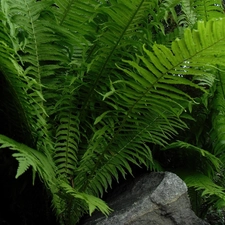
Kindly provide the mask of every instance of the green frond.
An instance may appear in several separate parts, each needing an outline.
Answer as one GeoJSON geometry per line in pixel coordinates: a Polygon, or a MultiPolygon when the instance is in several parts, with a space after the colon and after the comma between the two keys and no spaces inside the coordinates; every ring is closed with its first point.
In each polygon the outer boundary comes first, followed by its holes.
{"type": "Polygon", "coordinates": [[[88,2],[80,0],[66,0],[64,1],[56,0],[55,14],[58,21],[59,26],[62,26],[66,28],[74,33],[79,35],[88,36],[91,38],[91,34],[94,34],[97,30],[98,29],[93,20],[95,18],[96,14],[96,10],[99,6],[100,4],[95,0],[89,0],[88,2]]]}
{"type": "Polygon", "coordinates": [[[194,1],[192,0],[181,0],[181,6],[182,14],[178,16],[178,21],[179,25],[181,25],[185,27],[192,27],[196,24],[197,20],[197,15],[194,8],[194,1]]]}
{"type": "Polygon", "coordinates": [[[201,191],[202,196],[216,196],[218,201],[218,198],[224,201],[225,199],[225,189],[222,187],[214,183],[211,179],[204,175],[196,172],[196,173],[191,174],[191,173],[184,178],[185,183],[186,183],[189,188],[192,187],[196,189],[197,191],[201,191]]]}
{"type": "Polygon", "coordinates": [[[57,129],[56,135],[55,152],[54,156],[56,165],[57,165],[58,169],[58,173],[63,174],[65,174],[64,173],[68,175],[73,176],[75,168],[76,168],[77,160],[77,152],[79,137],[79,131],[78,127],[79,123],[78,117],[74,115],[70,112],[64,112],[60,113],[60,118],[59,120],[60,124],[57,129]]]}
{"type": "Polygon", "coordinates": [[[77,199],[82,199],[80,200],[86,201],[84,202],[88,205],[89,211],[90,216],[95,210],[95,209],[99,209],[104,215],[108,215],[110,211],[112,211],[106,204],[104,201],[98,198],[93,196],[94,195],[89,195],[85,193],[82,193],[77,191],[65,182],[60,182],[60,187],[68,194],[69,194],[77,199]]]}
{"type": "Polygon", "coordinates": [[[202,0],[204,1],[195,0],[194,2],[194,6],[198,21],[199,20],[208,21],[214,18],[220,18],[224,17],[224,9],[222,3],[222,1],[218,0],[202,0]]]}
{"type": "MultiPolygon", "coordinates": [[[[108,215],[111,210],[109,208],[102,200],[96,197],[83,193],[78,192],[73,188],[66,182],[62,180],[56,181],[55,167],[53,162],[45,156],[40,152],[30,148],[23,144],[17,142],[3,135],[0,135],[0,148],[9,148],[10,150],[17,151],[17,153],[13,153],[13,157],[17,159],[19,163],[19,166],[17,171],[16,178],[23,174],[27,170],[29,166],[32,166],[33,170],[38,172],[38,173],[45,182],[52,192],[55,202],[55,206],[58,211],[61,207],[62,202],[60,203],[59,197],[57,197],[60,193],[62,191],[74,197],[74,202],[80,199],[85,202],[88,207],[89,213],[92,214],[95,209],[100,210],[103,214],[108,215]]],[[[84,211],[85,205],[84,205],[80,215],[78,212],[78,218],[73,214],[75,219],[77,218],[77,222],[84,211]]],[[[77,205],[74,209],[74,213],[78,210],[77,205]]],[[[60,214],[60,211],[57,212],[60,214]]]]}
{"type": "MultiPolygon", "coordinates": [[[[177,151],[185,150],[183,151],[188,150],[188,152],[193,151],[199,154],[199,158],[202,157],[204,158],[203,162],[206,163],[207,163],[207,171],[202,171],[202,173],[210,177],[212,177],[216,174],[215,173],[219,171],[222,165],[222,163],[220,159],[218,158],[213,154],[208,151],[193,145],[182,141],[176,141],[166,146],[165,150],[170,149],[180,149],[177,151]]],[[[199,168],[201,171],[201,166],[205,166],[204,165],[200,165],[200,162],[199,164],[199,168]]]]}
{"type": "Polygon", "coordinates": [[[58,184],[57,187],[59,188],[59,192],[55,195],[54,196],[54,200],[53,198],[54,205],[58,206],[56,210],[57,210],[58,217],[59,221],[63,224],[67,224],[69,223],[76,224],[80,221],[79,220],[84,213],[88,213],[91,215],[96,209],[102,212],[106,216],[112,211],[103,200],[88,194],[80,192],[75,188],[77,187],[72,187],[64,180],[58,180],[58,184]]]}
{"type": "Polygon", "coordinates": [[[224,16],[224,11],[222,3],[222,1],[218,0],[202,0],[204,1],[198,0],[191,0],[193,1],[186,0],[182,0],[181,3],[182,14],[178,17],[179,23],[181,25],[187,26],[194,27],[197,21],[202,21],[206,22],[212,19],[225,17],[224,16]]]}
{"type": "MultiPolygon", "coordinates": [[[[223,54],[220,49],[223,49],[225,34],[220,33],[216,34],[215,31],[225,25],[225,20],[218,20],[216,21],[209,21],[206,25],[200,22],[197,30],[186,29],[183,39],[174,41],[170,50],[164,46],[155,44],[152,53],[144,47],[145,56],[137,56],[136,62],[125,60],[127,64],[126,68],[118,67],[123,73],[120,80],[116,80],[111,82],[113,93],[107,96],[102,94],[105,98],[104,100],[108,105],[113,106],[117,109],[117,114],[107,113],[96,126],[98,134],[93,136],[94,137],[81,161],[81,163],[77,170],[77,176],[74,182],[78,184],[79,189],[88,191],[88,193],[101,194],[112,183],[112,174],[117,180],[118,172],[125,176],[127,171],[131,172],[129,163],[140,164],[148,162],[154,167],[154,163],[151,159],[151,150],[144,148],[144,143],[152,143],[160,145],[166,144],[169,139],[178,131],[175,130],[185,128],[185,124],[178,118],[189,108],[191,111],[191,104],[195,103],[190,93],[183,92],[178,86],[183,84],[194,89],[200,89],[203,93],[206,91],[204,86],[191,81],[192,76],[203,79],[205,75],[209,76],[213,76],[207,69],[207,65],[214,64],[217,59],[213,60],[214,54],[223,54]],[[108,119],[114,117],[119,118],[118,122],[113,122],[108,119]],[[204,38],[210,34],[212,38],[204,38]],[[204,58],[206,54],[210,59],[204,58]],[[81,178],[85,176],[85,181],[81,178]]],[[[218,167],[218,161],[214,156],[204,153],[218,167]]],[[[120,76],[116,74],[115,78],[120,76]]]]}
{"type": "Polygon", "coordinates": [[[118,127],[119,131],[113,129],[121,125],[113,123],[112,114],[100,122],[99,121],[101,129],[97,130],[91,141],[85,154],[81,160],[80,166],[78,168],[76,177],[74,181],[82,191],[83,187],[89,193],[93,193],[96,195],[102,195],[107,188],[112,185],[111,184],[114,177],[117,181],[120,173],[126,178],[127,171],[132,174],[131,164],[142,165],[152,170],[156,170],[161,169],[153,159],[151,150],[148,146],[148,143],[152,143],[160,145],[164,145],[176,132],[176,128],[186,127],[182,124],[181,120],[174,118],[172,113],[171,115],[167,114],[168,121],[160,114],[151,112],[144,114],[143,115],[140,109],[140,116],[135,119],[131,119],[122,127],[118,127]],[[146,122],[143,122],[142,117],[145,117],[146,122]],[[85,175],[86,179],[82,179],[85,175]]]}
{"type": "Polygon", "coordinates": [[[16,178],[17,178],[26,172],[31,165],[33,166],[34,170],[36,170],[36,165],[31,162],[33,161],[29,161],[27,157],[24,156],[24,154],[18,153],[13,153],[12,156],[17,160],[19,164],[17,169],[16,178]]]}
{"type": "Polygon", "coordinates": [[[54,109],[54,113],[56,116],[55,120],[57,127],[55,133],[54,159],[57,166],[57,174],[61,176],[62,175],[67,178],[72,179],[78,162],[78,147],[80,138],[80,134],[79,127],[80,123],[78,113],[76,107],[77,101],[76,103],[75,95],[79,89],[70,83],[74,77],[67,75],[66,80],[64,84],[60,93],[61,98],[56,102],[54,109]]]}
{"type": "Polygon", "coordinates": [[[146,0],[131,0],[127,1],[123,0],[118,3],[113,1],[110,6],[100,7],[98,13],[105,15],[100,18],[104,19],[101,23],[100,27],[100,31],[90,54],[88,58],[88,74],[85,81],[92,84],[90,90],[88,90],[83,106],[83,112],[88,105],[90,100],[95,93],[95,91],[100,91],[99,88],[101,89],[101,81],[108,78],[105,77],[112,68],[115,68],[115,63],[119,56],[125,52],[125,48],[129,54],[128,48],[136,52],[135,47],[139,48],[140,46],[139,42],[135,39],[139,30],[142,30],[139,24],[146,21],[146,16],[148,15],[148,11],[154,3],[154,2],[146,0]],[[122,21],[119,15],[124,15],[122,21]]]}
{"type": "Polygon", "coordinates": [[[18,159],[19,161],[21,169],[20,167],[17,172],[17,177],[21,175],[25,172],[28,166],[32,166],[35,171],[37,171],[40,176],[46,184],[48,187],[52,188],[56,182],[54,179],[55,179],[55,167],[53,162],[51,158],[47,158],[44,154],[21,143],[19,143],[14,140],[3,135],[0,135],[0,148],[8,148],[11,150],[19,152],[12,155],[18,159]],[[22,159],[26,159],[25,161],[22,159]]]}
{"type": "Polygon", "coordinates": [[[216,90],[214,98],[212,105],[213,112],[212,121],[212,126],[211,137],[213,142],[213,148],[212,150],[214,155],[218,157],[224,164],[225,160],[225,156],[224,151],[225,141],[225,84],[224,71],[224,67],[219,67],[220,69],[217,73],[217,77],[218,81],[216,85],[216,90]]]}
{"type": "Polygon", "coordinates": [[[60,44],[60,39],[56,36],[56,32],[54,29],[54,19],[51,15],[51,2],[45,1],[35,1],[31,0],[27,1],[22,0],[14,2],[14,1],[7,0],[3,1],[8,13],[7,18],[8,18],[7,22],[11,29],[10,31],[13,35],[13,42],[14,46],[19,46],[19,48],[14,50],[19,51],[21,63],[24,69],[21,75],[20,79],[24,82],[23,95],[27,95],[27,99],[30,110],[26,110],[28,119],[26,122],[33,128],[31,124],[36,124],[35,130],[32,130],[33,139],[37,140],[37,148],[41,151],[45,152],[45,154],[51,154],[53,149],[52,141],[49,132],[47,128],[48,124],[48,109],[46,106],[46,102],[45,93],[49,87],[47,86],[49,79],[53,77],[58,69],[64,67],[63,64],[68,61],[68,57],[65,53],[65,48],[60,44]],[[49,17],[49,21],[43,18],[49,17]]]}
{"type": "MultiPolygon", "coordinates": [[[[28,97],[24,91],[26,87],[26,81],[23,76],[24,70],[19,64],[17,60],[17,56],[15,51],[13,48],[13,41],[9,35],[9,30],[6,24],[6,19],[3,15],[1,22],[0,30],[1,28],[0,55],[1,55],[0,60],[0,70],[6,81],[5,93],[4,99],[2,99],[2,104],[6,106],[4,107],[10,109],[11,112],[5,111],[14,125],[15,132],[22,135],[26,135],[26,143],[31,145],[32,139],[32,129],[29,116],[26,114],[26,110],[30,108],[29,102],[27,101],[28,97]],[[9,96],[12,96],[13,99],[11,103],[7,101],[9,96]]],[[[13,26],[11,23],[11,27],[13,26]]]]}

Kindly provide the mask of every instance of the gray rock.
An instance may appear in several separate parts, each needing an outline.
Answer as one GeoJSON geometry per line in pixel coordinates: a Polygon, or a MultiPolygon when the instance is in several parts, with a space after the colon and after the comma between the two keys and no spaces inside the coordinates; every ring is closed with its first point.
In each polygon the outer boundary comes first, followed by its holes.
{"type": "Polygon", "coordinates": [[[175,174],[168,172],[157,172],[144,175],[140,178],[134,179],[131,183],[118,187],[107,201],[108,205],[115,211],[107,218],[97,213],[80,224],[85,225],[206,225],[207,223],[198,218],[191,209],[190,201],[188,197],[186,184],[175,174]]]}

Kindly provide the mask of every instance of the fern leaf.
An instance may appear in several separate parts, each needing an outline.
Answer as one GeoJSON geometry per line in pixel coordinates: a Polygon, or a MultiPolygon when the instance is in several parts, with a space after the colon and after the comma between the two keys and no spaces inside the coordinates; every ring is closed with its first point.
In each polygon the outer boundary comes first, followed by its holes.
{"type": "Polygon", "coordinates": [[[220,159],[218,158],[213,154],[206,150],[200,148],[191,144],[181,141],[177,141],[175,142],[170,144],[166,146],[166,150],[171,148],[175,149],[179,148],[180,150],[185,149],[189,150],[190,151],[194,151],[198,153],[199,153],[199,155],[207,159],[209,163],[207,164],[209,165],[208,170],[208,174],[206,175],[212,175],[211,178],[221,167],[222,163],[220,159]]]}
{"type": "MultiPolygon", "coordinates": [[[[188,94],[177,89],[177,85],[185,85],[195,89],[200,89],[203,94],[207,90],[199,84],[191,81],[190,76],[199,77],[204,80],[204,76],[213,76],[209,71],[207,65],[212,65],[218,61],[215,55],[223,55],[222,51],[224,44],[225,32],[215,32],[225,25],[225,20],[218,20],[214,21],[210,21],[206,24],[200,22],[197,30],[193,30],[187,29],[184,34],[184,38],[180,40],[175,40],[172,44],[171,50],[164,46],[155,44],[152,52],[143,47],[145,55],[137,57],[136,61],[124,60],[126,68],[118,67],[125,73],[121,76],[115,72],[115,81],[110,82],[114,86],[115,92],[104,100],[108,105],[117,105],[117,113],[111,112],[111,118],[119,118],[119,121],[112,122],[108,113],[104,116],[95,128],[99,135],[94,135],[92,141],[82,159],[80,165],[77,170],[77,176],[74,181],[78,185],[78,189],[87,191],[96,195],[102,194],[112,182],[112,174],[117,180],[119,172],[125,177],[126,171],[130,171],[129,163],[151,165],[154,169],[154,161],[151,160],[151,153],[144,147],[143,143],[155,143],[163,146],[177,131],[177,129],[183,129],[186,125],[178,118],[188,109],[190,102],[194,103],[194,99],[188,94]],[[81,178],[85,176],[85,181],[81,178]],[[211,38],[205,38],[211,35],[211,38]]],[[[197,149],[203,154],[218,167],[218,160],[211,155],[197,149]]]]}
{"type": "Polygon", "coordinates": [[[91,34],[95,33],[96,28],[97,29],[96,25],[92,21],[96,14],[96,9],[99,5],[98,1],[92,0],[91,0],[87,2],[80,0],[77,1],[73,0],[66,0],[62,2],[63,1],[55,0],[57,7],[55,11],[55,14],[58,20],[59,25],[65,27],[70,30],[71,30],[75,33],[80,34],[84,36],[86,35],[91,37],[91,34]]]}
{"type": "MultiPolygon", "coordinates": [[[[10,119],[14,125],[15,132],[20,133],[22,137],[22,135],[26,135],[26,142],[30,144],[33,142],[32,134],[33,131],[30,123],[31,119],[28,115],[26,115],[25,111],[30,108],[30,104],[27,101],[27,96],[23,90],[26,86],[26,81],[23,76],[24,71],[22,67],[18,63],[13,44],[13,42],[9,35],[9,31],[6,25],[6,19],[3,15],[0,28],[1,30],[1,35],[0,50],[1,58],[0,56],[1,71],[6,81],[6,91],[7,89],[6,95],[4,99],[6,100],[1,103],[8,109],[10,109],[9,113],[7,109],[6,111],[10,117],[10,119]],[[14,99],[11,105],[7,100],[7,92],[9,96],[13,96],[14,99]]],[[[13,28],[13,23],[9,25],[13,28]]]]}
{"type": "Polygon", "coordinates": [[[178,22],[179,24],[184,26],[187,27],[193,27],[197,21],[197,17],[196,13],[194,9],[194,3],[193,1],[183,0],[181,2],[181,5],[182,13],[178,18],[178,22]]]}
{"type": "Polygon", "coordinates": [[[225,111],[225,94],[224,90],[225,86],[224,87],[225,82],[223,68],[225,67],[220,67],[221,70],[217,72],[218,80],[216,84],[216,91],[212,105],[213,110],[212,123],[213,127],[211,133],[211,137],[213,141],[213,151],[214,155],[218,157],[223,163],[225,162],[224,145],[224,141],[225,135],[224,137],[225,121],[225,117],[224,119],[225,111]]]}
{"type": "Polygon", "coordinates": [[[110,211],[112,211],[106,204],[104,201],[98,198],[88,194],[79,192],[72,188],[71,187],[71,186],[64,182],[60,182],[60,187],[65,190],[65,192],[76,198],[80,199],[86,202],[87,205],[88,203],[89,212],[90,216],[94,211],[95,209],[99,209],[104,215],[108,215],[110,211]]]}
{"type": "MultiPolygon", "coordinates": [[[[55,188],[54,185],[56,183],[55,178],[55,167],[53,161],[49,158],[47,158],[44,154],[21,143],[19,143],[14,140],[3,135],[0,135],[0,148],[8,148],[11,150],[19,152],[12,155],[18,159],[20,165],[17,172],[17,177],[23,173],[24,173],[30,164],[36,172],[37,170],[39,174],[48,187],[53,188],[55,188]]],[[[56,190],[51,190],[54,191],[56,190]]]]}
{"type": "Polygon", "coordinates": [[[203,197],[204,196],[216,196],[220,199],[224,201],[225,199],[225,189],[222,187],[215,184],[211,179],[204,175],[199,173],[195,173],[192,175],[187,175],[184,179],[184,180],[188,187],[194,187],[196,190],[201,191],[203,197]]]}
{"type": "Polygon", "coordinates": [[[92,96],[101,86],[101,80],[103,76],[107,73],[108,69],[113,68],[115,60],[122,50],[123,51],[130,42],[133,39],[131,38],[136,36],[136,32],[138,29],[138,24],[143,21],[148,13],[148,9],[150,9],[153,2],[146,0],[132,0],[126,1],[124,0],[119,2],[121,3],[112,2],[112,5],[105,7],[99,7],[99,13],[105,15],[106,19],[102,23],[100,28],[101,32],[98,36],[98,38],[94,47],[89,56],[88,66],[88,70],[90,74],[95,74],[95,76],[88,76],[86,82],[90,82],[93,84],[88,92],[82,108],[82,113],[84,113],[86,107],[87,107],[92,96]],[[123,20],[119,19],[119,15],[126,15],[123,20]]]}
{"type": "Polygon", "coordinates": [[[219,18],[224,17],[224,12],[222,4],[223,3],[219,0],[206,0],[202,1],[196,0],[194,2],[194,6],[198,21],[199,20],[208,21],[214,18],[219,18]]]}
{"type": "MultiPolygon", "coordinates": [[[[26,172],[31,165],[31,164],[25,156],[24,158],[24,155],[19,153],[15,153],[11,155],[15,158],[17,159],[15,160],[17,160],[19,164],[17,169],[16,178],[17,178],[26,172]]],[[[33,163],[33,167],[35,171],[35,166],[33,163]]]]}
{"type": "Polygon", "coordinates": [[[21,59],[25,69],[19,78],[27,85],[21,89],[24,94],[29,100],[29,106],[30,110],[25,119],[32,131],[33,139],[38,140],[37,146],[41,151],[45,151],[45,154],[49,154],[52,147],[52,142],[50,139],[49,134],[46,128],[47,120],[47,115],[48,113],[44,105],[45,99],[43,92],[44,83],[42,79],[47,74],[53,75],[53,69],[51,72],[41,65],[46,59],[55,61],[56,54],[60,58],[59,48],[51,44],[54,39],[51,33],[52,32],[48,25],[41,21],[41,14],[50,7],[49,2],[23,1],[18,1],[14,2],[6,0],[4,4],[9,14],[7,21],[11,28],[10,32],[15,35],[13,39],[14,46],[21,46],[19,32],[23,34],[23,47],[20,49],[15,49],[23,52],[21,59]],[[44,143],[45,147],[43,149],[42,140],[44,138],[49,141],[44,143]],[[34,131],[31,124],[36,123],[36,128],[34,131]],[[16,26],[16,30],[13,32],[12,28],[16,26]],[[46,55],[48,51],[49,57],[46,55]]]}

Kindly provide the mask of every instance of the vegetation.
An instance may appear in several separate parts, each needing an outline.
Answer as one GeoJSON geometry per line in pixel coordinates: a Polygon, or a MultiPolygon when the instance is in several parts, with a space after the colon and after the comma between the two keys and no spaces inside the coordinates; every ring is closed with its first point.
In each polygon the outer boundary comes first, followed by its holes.
{"type": "Polygon", "coordinates": [[[112,186],[113,181],[118,181],[131,172],[136,165],[150,170],[172,170],[182,177],[189,187],[195,210],[202,218],[210,207],[224,208],[225,203],[224,170],[225,160],[224,149],[225,139],[225,103],[224,99],[225,77],[224,51],[225,47],[225,28],[224,7],[220,0],[112,0],[108,1],[98,0],[0,0],[0,63],[1,79],[0,114],[2,115],[0,132],[1,158],[5,150],[12,150],[12,155],[18,162],[16,178],[24,174],[28,168],[32,168],[34,186],[36,174],[42,180],[51,199],[54,210],[61,225],[76,224],[85,212],[91,213],[97,209],[107,216],[111,211],[101,198],[107,189],[112,186]]]}

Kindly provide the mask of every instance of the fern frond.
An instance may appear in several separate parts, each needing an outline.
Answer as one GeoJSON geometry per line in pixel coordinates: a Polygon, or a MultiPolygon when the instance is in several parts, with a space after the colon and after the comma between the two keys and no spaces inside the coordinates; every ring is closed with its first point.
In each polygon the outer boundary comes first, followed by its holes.
{"type": "MultiPolygon", "coordinates": [[[[1,100],[4,106],[4,103],[6,108],[10,109],[8,116],[10,116],[10,119],[14,126],[14,132],[18,134],[17,138],[26,135],[26,143],[30,145],[33,143],[33,130],[31,124],[31,118],[26,114],[26,110],[30,109],[32,112],[30,105],[28,101],[28,95],[23,91],[26,87],[26,80],[23,76],[24,72],[23,68],[19,65],[15,49],[13,37],[10,37],[10,31],[7,22],[7,18],[2,14],[0,29],[1,29],[0,54],[1,55],[0,60],[0,65],[1,63],[0,69],[3,76],[6,81],[6,90],[7,90],[5,98],[1,100]],[[12,103],[7,102],[7,96],[12,96],[13,98],[12,103]]],[[[15,29],[14,28],[13,24],[10,24],[11,29],[15,29]]]]}
{"type": "Polygon", "coordinates": [[[194,6],[198,21],[199,20],[208,21],[214,18],[221,18],[225,16],[224,11],[222,3],[222,1],[218,0],[202,0],[204,1],[195,0],[194,2],[194,6]]]}
{"type": "Polygon", "coordinates": [[[69,194],[74,197],[78,199],[80,199],[86,202],[88,206],[89,210],[89,214],[91,215],[95,210],[95,209],[99,209],[104,215],[108,215],[110,211],[112,211],[106,204],[104,201],[98,198],[93,196],[94,195],[89,195],[85,193],[82,193],[77,191],[65,182],[60,182],[60,187],[68,194],[69,194]]]}
{"type": "Polygon", "coordinates": [[[181,6],[182,14],[178,16],[178,21],[179,25],[181,25],[185,27],[192,27],[196,24],[197,20],[197,15],[194,9],[194,1],[186,0],[182,0],[181,2],[181,6]]]}
{"type": "Polygon", "coordinates": [[[19,152],[20,153],[14,153],[14,155],[19,161],[19,163],[23,163],[20,169],[18,169],[17,173],[17,177],[21,175],[26,171],[26,167],[30,165],[31,166],[32,166],[35,171],[37,171],[40,176],[49,188],[53,187],[56,182],[54,179],[55,179],[55,167],[53,162],[51,158],[47,158],[44,154],[21,143],[16,142],[16,141],[3,135],[0,135],[0,148],[8,148],[11,150],[19,152]],[[27,161],[22,162],[24,158],[27,161]]]}
{"type": "Polygon", "coordinates": [[[202,1],[196,0],[191,1],[187,0],[182,0],[181,3],[182,11],[183,13],[178,17],[179,23],[185,26],[189,26],[191,27],[195,26],[196,22],[198,21],[202,21],[206,22],[212,19],[221,18],[225,17],[224,16],[224,12],[222,4],[223,3],[219,0],[206,0],[202,1]]]}
{"type": "MultiPolygon", "coordinates": [[[[96,126],[98,134],[93,136],[94,137],[81,161],[81,163],[77,170],[77,176],[74,181],[78,185],[79,189],[88,191],[88,193],[101,194],[112,182],[112,175],[117,179],[118,175],[118,171],[124,175],[130,170],[129,162],[136,164],[140,164],[150,162],[154,169],[154,164],[151,160],[151,153],[144,147],[144,143],[153,143],[161,145],[165,144],[177,131],[175,130],[185,128],[185,124],[178,118],[189,108],[194,100],[190,95],[177,88],[177,85],[185,85],[195,89],[200,89],[202,93],[206,92],[205,87],[192,81],[191,76],[196,77],[213,76],[207,69],[207,64],[212,65],[218,61],[215,55],[223,55],[222,51],[224,44],[225,33],[215,33],[225,25],[225,20],[219,20],[215,21],[209,21],[206,25],[200,22],[197,30],[186,29],[183,39],[174,41],[170,50],[164,46],[155,44],[152,53],[144,47],[145,56],[137,56],[137,61],[131,61],[125,60],[126,68],[118,68],[125,73],[121,76],[116,73],[115,78],[119,77],[120,80],[111,81],[112,94],[102,95],[106,97],[104,100],[109,106],[113,106],[117,111],[117,113],[105,114],[101,121],[101,126],[96,126]],[[109,118],[120,118],[114,123],[109,118]],[[205,38],[211,35],[211,39],[205,38]],[[81,178],[85,176],[85,181],[81,178]],[[205,57],[206,54],[209,58],[205,57]]],[[[207,155],[218,167],[218,160],[207,154],[207,155]]]]}
{"type": "MultiPolygon", "coordinates": [[[[76,202],[79,198],[80,199],[85,202],[84,207],[81,212],[82,215],[84,208],[86,208],[85,204],[88,206],[87,209],[89,209],[89,213],[92,214],[95,209],[100,210],[103,214],[108,215],[111,210],[102,200],[96,197],[89,195],[85,193],[81,193],[77,191],[66,182],[62,180],[56,180],[55,167],[53,161],[45,156],[44,154],[21,143],[19,143],[3,135],[0,135],[0,148],[9,148],[10,150],[17,151],[17,153],[13,153],[13,156],[19,161],[19,166],[17,171],[16,178],[23,174],[27,170],[30,165],[33,169],[38,172],[38,173],[46,184],[50,189],[52,193],[55,200],[57,199],[56,207],[61,208],[59,204],[59,195],[61,191],[62,191],[72,196],[76,202]]],[[[78,214],[77,221],[79,220],[81,214],[78,214]]]]}
{"type": "Polygon", "coordinates": [[[212,119],[212,125],[211,136],[213,145],[213,149],[212,150],[214,155],[218,157],[224,164],[225,160],[225,156],[224,152],[225,142],[224,143],[225,137],[225,87],[224,70],[224,66],[220,67],[220,71],[217,72],[217,77],[218,81],[216,85],[216,91],[212,105],[213,112],[212,119]]]}
{"type": "MultiPolygon", "coordinates": [[[[165,150],[170,149],[177,149],[181,150],[184,149],[189,151],[193,151],[198,153],[200,157],[201,157],[205,158],[204,163],[207,163],[207,171],[202,171],[202,173],[210,177],[212,177],[214,176],[216,172],[218,172],[221,167],[222,163],[220,159],[218,158],[213,154],[208,151],[193,145],[182,141],[176,141],[166,146],[165,150]],[[206,162],[207,161],[209,162],[206,162]]],[[[201,171],[201,166],[199,162],[199,167],[201,171]]]]}
{"type": "Polygon", "coordinates": [[[74,187],[70,186],[67,181],[63,180],[58,180],[58,185],[59,191],[56,196],[55,194],[53,201],[54,201],[54,205],[58,205],[57,211],[58,217],[61,223],[63,224],[67,224],[72,222],[72,224],[77,224],[82,215],[89,212],[90,215],[97,209],[107,216],[112,210],[108,207],[104,201],[98,198],[88,194],[80,192],[74,187]]]}
{"type": "Polygon", "coordinates": [[[211,179],[204,175],[196,172],[197,173],[191,174],[191,173],[184,178],[184,180],[188,187],[192,187],[196,189],[197,191],[201,191],[203,197],[204,196],[216,196],[218,201],[218,198],[224,201],[225,199],[225,189],[222,187],[214,183],[211,179]]]}
{"type": "Polygon", "coordinates": [[[31,165],[32,165],[35,171],[36,171],[36,165],[32,163],[34,162],[28,160],[28,158],[23,155],[25,154],[17,153],[13,153],[12,156],[17,160],[19,164],[17,170],[16,178],[17,178],[26,172],[31,165]]]}
{"type": "Polygon", "coordinates": [[[112,115],[108,115],[108,118],[104,118],[104,120],[100,122],[101,129],[97,130],[90,143],[86,152],[82,158],[74,181],[82,191],[83,187],[88,193],[92,193],[95,195],[102,195],[107,188],[111,185],[113,178],[118,179],[121,173],[125,178],[127,173],[128,172],[132,174],[131,164],[139,165],[143,165],[152,170],[156,170],[159,169],[158,165],[154,160],[152,156],[151,148],[148,147],[148,143],[152,143],[160,145],[164,145],[176,132],[175,127],[181,128],[186,126],[180,120],[175,118],[167,113],[168,121],[165,120],[164,116],[153,112],[147,116],[147,112],[132,120],[123,125],[118,136],[116,136],[116,130],[114,130],[118,125],[113,122],[112,115]],[[145,117],[148,122],[146,123],[141,120],[141,117],[145,117]],[[82,176],[86,176],[87,179],[83,180],[82,176]]]}
{"type": "Polygon", "coordinates": [[[76,107],[77,101],[76,103],[75,94],[79,90],[78,86],[76,89],[75,84],[70,83],[74,77],[67,75],[66,80],[62,87],[60,91],[61,98],[57,102],[54,108],[54,113],[56,116],[55,120],[58,125],[55,132],[55,140],[56,138],[55,144],[54,159],[57,166],[57,174],[65,176],[67,178],[72,179],[78,162],[78,147],[80,138],[80,134],[79,127],[80,123],[78,113],[76,107]]]}
{"type": "Polygon", "coordinates": [[[96,14],[96,10],[99,6],[100,5],[97,1],[93,0],[91,0],[87,2],[80,0],[67,0],[63,1],[57,0],[55,2],[57,6],[55,10],[55,14],[57,18],[58,22],[59,25],[64,27],[79,35],[87,36],[91,37],[92,34],[96,32],[97,27],[94,22],[93,19],[95,18],[96,14]]]}
{"type": "Polygon", "coordinates": [[[21,76],[26,85],[23,89],[25,95],[27,95],[27,101],[29,101],[29,105],[30,110],[27,110],[27,116],[32,120],[28,120],[29,125],[36,123],[35,130],[32,130],[32,134],[37,143],[38,149],[45,152],[45,154],[51,154],[53,151],[53,147],[52,140],[49,133],[48,126],[48,122],[49,110],[46,103],[48,95],[44,96],[49,87],[49,80],[54,76],[56,71],[65,67],[64,65],[68,60],[68,55],[64,46],[60,44],[60,38],[55,34],[60,31],[54,29],[56,22],[54,22],[54,18],[51,13],[51,2],[45,1],[35,1],[31,0],[27,1],[22,0],[14,2],[15,1],[5,0],[4,4],[8,9],[9,14],[8,19],[8,23],[13,25],[17,28],[14,33],[14,45],[20,46],[19,51],[21,62],[24,68],[24,72],[21,76]],[[21,34],[23,39],[24,44],[21,47],[21,34]],[[46,14],[49,20],[45,20],[46,14]]]}
{"type": "Polygon", "coordinates": [[[82,109],[83,113],[90,102],[90,100],[95,93],[95,90],[100,92],[99,87],[101,90],[101,81],[104,81],[105,76],[108,72],[107,71],[115,67],[115,62],[121,54],[121,50],[124,54],[124,49],[131,48],[135,51],[135,45],[140,47],[139,42],[135,40],[136,35],[139,29],[139,24],[146,20],[146,16],[148,15],[148,11],[151,7],[154,2],[146,0],[132,0],[126,1],[124,0],[119,3],[113,1],[110,6],[106,7],[99,7],[99,13],[105,15],[100,18],[104,19],[100,27],[101,32],[99,34],[91,52],[89,57],[88,66],[88,74],[95,74],[90,76],[86,76],[86,82],[92,84],[90,88],[87,93],[82,109]],[[123,20],[121,20],[119,15],[124,15],[123,20]]]}

